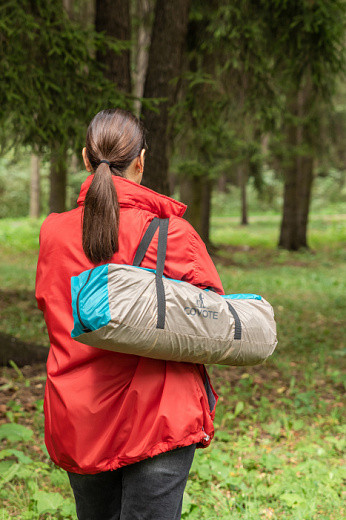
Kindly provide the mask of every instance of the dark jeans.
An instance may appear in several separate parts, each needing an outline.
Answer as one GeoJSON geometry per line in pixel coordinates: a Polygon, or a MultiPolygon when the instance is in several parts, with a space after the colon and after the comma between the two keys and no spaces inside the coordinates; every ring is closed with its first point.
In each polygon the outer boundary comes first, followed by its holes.
{"type": "Polygon", "coordinates": [[[196,447],[196,443],[192,445],[175,449],[113,471],[107,471],[93,475],[68,473],[70,483],[74,493],[76,504],[78,520],[180,520],[181,514],[183,495],[196,447]]]}

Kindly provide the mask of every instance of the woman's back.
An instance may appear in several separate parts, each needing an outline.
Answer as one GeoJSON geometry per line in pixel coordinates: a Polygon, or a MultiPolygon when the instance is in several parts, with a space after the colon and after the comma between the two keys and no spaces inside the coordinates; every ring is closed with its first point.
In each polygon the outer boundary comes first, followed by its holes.
{"type": "MultiPolygon", "coordinates": [[[[83,251],[82,228],[82,214],[85,197],[94,176],[89,176],[82,186],[77,209],[64,213],[50,215],[43,224],[40,236],[40,253],[37,272],[36,295],[39,306],[44,312],[51,343],[51,347],[47,363],[47,379],[45,400],[46,442],[48,450],[54,462],[68,471],[79,473],[95,473],[124,466],[175,448],[196,443],[207,447],[213,435],[212,422],[216,395],[207,383],[207,393],[203,381],[203,366],[186,363],[167,362],[101,350],[75,342],[70,336],[73,325],[70,289],[70,278],[94,266],[83,251]]],[[[122,177],[112,176],[120,208],[118,235],[118,249],[109,262],[131,265],[140,240],[153,217],[169,218],[168,243],[164,275],[176,279],[182,279],[201,287],[211,286],[223,294],[219,277],[202,241],[190,225],[181,217],[185,209],[184,205],[122,177]]],[[[142,263],[143,267],[156,268],[156,236],[142,263]]]]}

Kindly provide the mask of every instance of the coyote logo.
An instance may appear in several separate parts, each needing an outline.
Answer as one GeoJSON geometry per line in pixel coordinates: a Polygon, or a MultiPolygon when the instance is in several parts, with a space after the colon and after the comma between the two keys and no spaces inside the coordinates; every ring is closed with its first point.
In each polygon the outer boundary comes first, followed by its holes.
{"type": "Polygon", "coordinates": [[[199,296],[196,301],[196,304],[198,308],[205,308],[204,301],[202,293],[200,293],[199,296]]]}
{"type": "Polygon", "coordinates": [[[199,294],[195,301],[196,301],[196,307],[188,307],[188,306],[184,308],[185,313],[189,316],[213,319],[219,319],[218,315],[218,311],[206,308],[206,306],[204,302],[204,296],[201,292],[199,294]]]}

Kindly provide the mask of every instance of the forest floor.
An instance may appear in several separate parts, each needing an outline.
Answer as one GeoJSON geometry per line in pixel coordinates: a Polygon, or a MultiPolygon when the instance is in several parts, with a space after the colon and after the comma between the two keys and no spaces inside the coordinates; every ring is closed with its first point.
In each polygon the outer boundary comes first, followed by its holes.
{"type": "MultiPolygon", "coordinates": [[[[213,217],[211,238],[218,247],[214,259],[227,293],[248,292],[262,294],[273,306],[277,320],[279,344],[274,354],[264,365],[256,367],[230,367],[212,366],[208,369],[213,385],[220,397],[216,408],[214,440],[207,449],[197,450],[184,496],[183,519],[276,520],[339,520],[344,517],[342,488],[345,429],[343,411],[344,392],[342,362],[345,350],[343,332],[345,309],[344,281],[346,277],[344,216],[312,217],[310,227],[311,250],[295,253],[276,250],[278,219],[267,216],[251,219],[251,225],[245,228],[237,225],[232,217],[213,217]]],[[[18,368],[15,364],[0,369],[0,520],[17,519],[21,520],[76,519],[74,503],[66,474],[50,461],[44,443],[43,399],[45,380],[45,363],[18,368]]],[[[40,222],[22,219],[0,222],[0,318],[0,332],[13,335],[20,339],[48,345],[44,322],[34,300],[34,280],[38,246],[36,241],[40,222]]]]}

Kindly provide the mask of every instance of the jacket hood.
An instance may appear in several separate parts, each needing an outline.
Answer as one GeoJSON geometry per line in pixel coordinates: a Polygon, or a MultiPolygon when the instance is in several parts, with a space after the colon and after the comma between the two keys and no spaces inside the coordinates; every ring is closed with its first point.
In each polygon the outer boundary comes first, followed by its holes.
{"type": "MultiPolygon", "coordinates": [[[[177,216],[182,217],[188,206],[167,196],[156,192],[131,180],[121,177],[113,175],[113,182],[115,186],[120,206],[123,207],[135,207],[149,211],[160,218],[167,218],[171,216],[177,216]]],[[[80,207],[84,204],[85,197],[93,179],[93,175],[89,175],[82,185],[77,202],[80,207]]]]}

